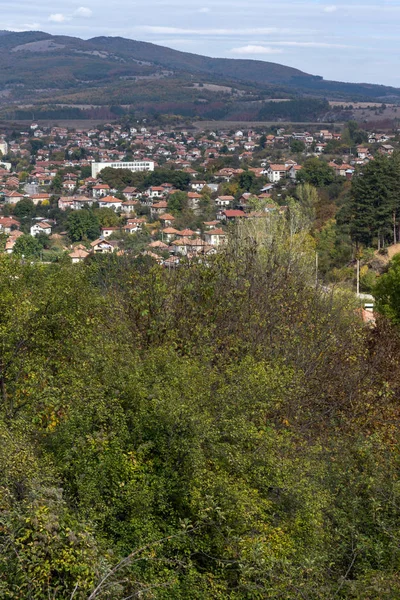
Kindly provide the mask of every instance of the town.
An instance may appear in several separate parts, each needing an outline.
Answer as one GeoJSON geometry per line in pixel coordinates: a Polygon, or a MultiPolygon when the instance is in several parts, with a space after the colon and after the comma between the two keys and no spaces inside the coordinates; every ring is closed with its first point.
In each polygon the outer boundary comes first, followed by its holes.
{"type": "Polygon", "coordinates": [[[400,92],[396,47],[400,20],[400,1],[246,3],[90,2],[17,2],[2,6],[0,90],[0,600],[398,600],[400,596],[400,92]]]}
{"type": "Polygon", "coordinates": [[[0,189],[1,208],[0,225],[4,252],[54,261],[67,254],[74,263],[80,262],[93,253],[135,253],[147,256],[167,267],[176,267],[183,258],[189,260],[217,252],[226,242],[230,224],[238,220],[263,218],[272,211],[285,212],[285,199],[302,179],[302,170],[306,163],[327,165],[335,177],[343,181],[351,180],[357,167],[367,164],[378,153],[391,156],[398,144],[398,132],[383,133],[367,132],[352,121],[344,132],[336,127],[295,132],[292,125],[278,126],[265,130],[200,131],[193,128],[180,131],[150,127],[145,123],[103,124],[89,130],[31,124],[24,130],[11,132],[1,138],[0,189]]]}

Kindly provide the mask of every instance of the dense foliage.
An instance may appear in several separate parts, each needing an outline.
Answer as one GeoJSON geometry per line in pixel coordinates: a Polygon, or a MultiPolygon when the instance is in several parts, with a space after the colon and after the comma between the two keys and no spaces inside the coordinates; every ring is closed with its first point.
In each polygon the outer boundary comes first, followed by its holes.
{"type": "Polygon", "coordinates": [[[371,245],[376,243],[379,247],[391,242],[395,243],[399,237],[400,209],[399,199],[400,189],[400,155],[396,152],[392,158],[382,155],[377,155],[374,160],[363,166],[353,181],[349,202],[344,206],[340,218],[341,222],[349,222],[352,238],[359,244],[371,245]]]}
{"type": "Polygon", "coordinates": [[[85,264],[30,265],[4,255],[0,257],[0,439],[0,596],[4,598],[113,599],[133,597],[165,599],[344,598],[383,600],[400,595],[399,563],[398,402],[400,338],[383,323],[374,333],[364,329],[350,298],[314,286],[314,243],[304,226],[304,215],[292,204],[287,214],[242,225],[224,253],[168,272],[145,258],[95,256],[85,264]]]}
{"type": "Polygon", "coordinates": [[[329,111],[330,108],[328,100],[324,100],[309,98],[298,98],[300,99],[280,102],[265,102],[262,107],[259,114],[259,118],[263,120],[270,120],[279,119],[297,122],[318,120],[323,115],[329,111]]]}

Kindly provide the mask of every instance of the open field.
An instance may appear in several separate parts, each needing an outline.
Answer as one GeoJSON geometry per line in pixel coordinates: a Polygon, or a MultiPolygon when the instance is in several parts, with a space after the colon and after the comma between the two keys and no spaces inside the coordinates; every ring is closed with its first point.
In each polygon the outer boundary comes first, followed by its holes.
{"type": "MultiPolygon", "coordinates": [[[[48,120],[35,120],[38,125],[46,127],[56,125],[61,127],[65,127],[73,129],[77,128],[79,129],[88,130],[100,124],[108,123],[110,119],[97,119],[93,120],[75,119],[68,120],[64,119],[50,119],[48,120]]],[[[0,120],[0,129],[13,129],[17,127],[29,127],[33,121],[31,120],[11,120],[13,121],[0,120]]]]}
{"type": "MultiPolygon", "coordinates": [[[[330,106],[334,107],[336,106],[340,106],[345,108],[349,108],[350,106],[354,109],[378,108],[382,106],[383,102],[362,102],[340,101],[329,101],[330,106]]],[[[392,104],[386,104],[387,107],[394,107],[398,105],[392,104]]]]}
{"type": "MultiPolygon", "coordinates": [[[[207,120],[203,121],[194,121],[193,126],[197,129],[224,129],[247,128],[256,128],[276,126],[292,126],[296,128],[306,128],[311,126],[326,127],[330,123],[320,122],[297,122],[275,121],[216,121],[207,120]]],[[[340,127],[345,124],[336,122],[334,125],[340,127]]]]}

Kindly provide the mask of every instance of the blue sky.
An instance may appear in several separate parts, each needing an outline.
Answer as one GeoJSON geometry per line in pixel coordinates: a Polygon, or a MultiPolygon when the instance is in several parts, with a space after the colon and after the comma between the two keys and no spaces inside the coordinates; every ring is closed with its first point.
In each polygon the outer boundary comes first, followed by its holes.
{"type": "Polygon", "coordinates": [[[260,59],[293,66],[309,73],[321,75],[325,78],[345,81],[378,83],[400,87],[399,57],[400,53],[400,0],[307,0],[285,0],[273,2],[266,0],[149,0],[145,2],[132,0],[37,0],[33,3],[26,0],[14,0],[3,5],[0,29],[24,30],[32,29],[87,38],[100,35],[121,36],[168,46],[179,50],[217,57],[260,59]]]}

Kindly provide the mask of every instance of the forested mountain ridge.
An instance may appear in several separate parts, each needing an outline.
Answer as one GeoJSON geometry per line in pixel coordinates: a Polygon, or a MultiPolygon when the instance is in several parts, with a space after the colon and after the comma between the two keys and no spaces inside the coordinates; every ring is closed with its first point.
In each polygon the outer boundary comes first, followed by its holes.
{"type": "Polygon", "coordinates": [[[116,37],[98,37],[87,40],[66,36],[53,36],[47,33],[31,31],[27,32],[2,32],[0,39],[1,62],[0,67],[0,101],[4,106],[26,103],[80,105],[86,106],[96,104],[128,105],[133,103],[141,105],[144,111],[152,109],[169,112],[180,109],[184,112],[197,105],[197,113],[201,115],[205,103],[212,110],[222,109],[228,95],[235,105],[234,112],[255,111],[254,103],[267,98],[279,98],[305,96],[386,101],[400,99],[400,90],[392,87],[367,84],[356,84],[328,81],[293,68],[265,61],[213,58],[179,51],[149,43],[116,37]],[[223,85],[225,89],[212,89],[205,84],[223,85]]]}

